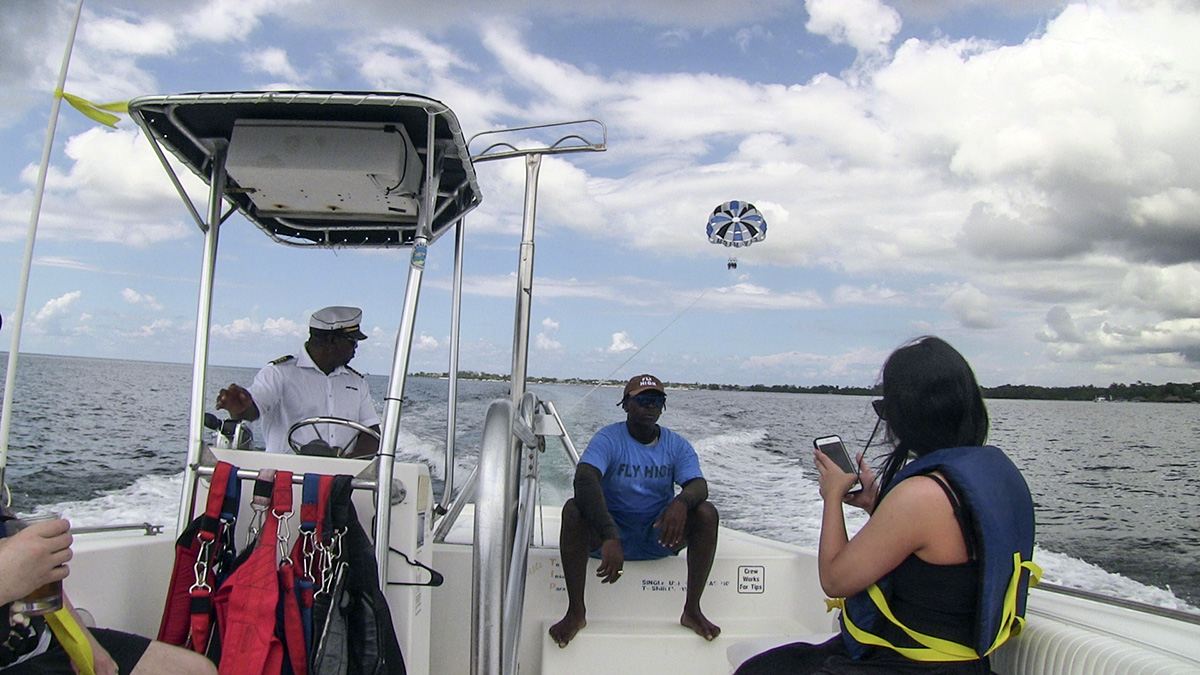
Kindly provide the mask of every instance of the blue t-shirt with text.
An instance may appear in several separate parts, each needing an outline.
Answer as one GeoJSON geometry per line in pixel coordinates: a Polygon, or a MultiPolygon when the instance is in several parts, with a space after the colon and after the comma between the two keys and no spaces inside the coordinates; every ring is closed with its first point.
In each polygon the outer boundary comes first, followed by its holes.
{"type": "Polygon", "coordinates": [[[682,485],[693,479],[703,477],[696,452],[688,440],[660,425],[660,436],[652,445],[645,445],[630,436],[625,421],[602,427],[591,440],[580,461],[596,467],[602,474],[601,484],[608,509],[615,516],[633,519],[656,518],[675,496],[675,484],[682,485]]]}

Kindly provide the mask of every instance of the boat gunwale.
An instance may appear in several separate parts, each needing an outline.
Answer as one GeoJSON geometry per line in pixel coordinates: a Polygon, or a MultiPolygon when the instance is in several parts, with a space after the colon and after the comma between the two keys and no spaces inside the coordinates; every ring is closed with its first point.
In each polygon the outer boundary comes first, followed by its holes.
{"type": "Polygon", "coordinates": [[[1059,594],[1083,600],[1091,601],[1120,608],[1149,614],[1172,620],[1177,620],[1196,625],[1200,625],[1200,614],[1183,610],[1155,605],[1134,600],[1101,594],[1091,591],[1064,586],[1048,582],[1042,582],[1030,591],[1042,591],[1059,594]]]}

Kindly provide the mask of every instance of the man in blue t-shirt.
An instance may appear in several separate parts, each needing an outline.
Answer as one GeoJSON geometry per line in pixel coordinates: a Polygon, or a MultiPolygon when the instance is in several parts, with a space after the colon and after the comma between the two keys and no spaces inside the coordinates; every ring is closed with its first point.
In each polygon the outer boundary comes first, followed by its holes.
{"type": "Polygon", "coordinates": [[[587,624],[584,594],[588,554],[601,559],[596,575],[605,583],[616,583],[621,577],[625,560],[649,560],[674,555],[687,545],[687,591],[680,623],[710,641],[720,634],[720,628],[707,619],[700,610],[700,599],[708,580],[716,549],[719,518],[716,508],[707,501],[708,491],[695,450],[685,438],[657,424],[667,397],[660,379],[648,374],[630,378],[620,404],[627,413],[626,421],[604,427],[596,433],[579,462],[574,479],[574,497],[563,506],[560,548],[569,604],[565,617],[549,629],[550,637],[562,648],[587,624]],[[681,491],[675,495],[674,485],[681,485],[681,491]]]}

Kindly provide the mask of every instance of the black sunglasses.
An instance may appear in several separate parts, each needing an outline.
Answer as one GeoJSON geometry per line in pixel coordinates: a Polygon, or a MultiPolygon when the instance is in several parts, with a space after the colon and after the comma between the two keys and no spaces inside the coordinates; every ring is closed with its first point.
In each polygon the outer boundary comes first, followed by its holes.
{"type": "Polygon", "coordinates": [[[876,399],[871,402],[872,407],[875,412],[880,419],[886,421],[886,418],[883,399],[876,399]]]}
{"type": "Polygon", "coordinates": [[[638,394],[638,395],[627,397],[626,400],[632,400],[639,406],[645,408],[652,407],[665,408],[666,396],[664,395],[638,394]]]}

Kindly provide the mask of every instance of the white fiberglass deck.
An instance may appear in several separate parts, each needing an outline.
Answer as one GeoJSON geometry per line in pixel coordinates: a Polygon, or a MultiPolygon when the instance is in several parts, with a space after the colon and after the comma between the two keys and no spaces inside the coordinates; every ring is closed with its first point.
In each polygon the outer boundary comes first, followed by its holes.
{"type": "MultiPolygon", "coordinates": [[[[561,617],[566,607],[566,593],[557,549],[558,507],[541,508],[545,521],[534,528],[535,544],[530,556],[520,652],[520,672],[527,675],[681,672],[720,675],[732,672],[726,649],[742,641],[770,639],[779,643],[834,630],[834,614],[827,614],[817,580],[815,552],[722,528],[716,559],[702,603],[705,614],[724,629],[721,636],[710,644],[679,624],[686,578],[685,558],[626,563],[626,575],[615,585],[601,585],[590,574],[587,590],[588,624],[566,649],[559,649],[545,634],[549,626],[561,617]]],[[[1112,674],[1175,675],[1200,672],[1200,625],[1036,589],[1030,594],[1028,630],[992,656],[993,670],[1002,675],[1112,674]]],[[[390,588],[388,594],[410,674],[456,675],[470,673],[472,599],[471,556],[472,509],[468,506],[443,544],[408,542],[418,556],[446,577],[441,588],[390,588]]],[[[171,533],[149,537],[136,532],[79,535],[66,588],[71,599],[94,616],[97,624],[151,635],[156,634],[174,549],[171,533]]],[[[424,472],[414,465],[396,465],[414,488],[393,511],[393,524],[402,531],[409,516],[426,512],[424,472]]],[[[370,521],[369,509],[360,509],[360,519],[370,521]]]]}
{"type": "MultiPolygon", "coordinates": [[[[534,527],[534,547],[530,556],[520,655],[521,673],[548,675],[585,672],[644,673],[682,672],[721,675],[729,672],[725,649],[738,640],[767,637],[786,638],[831,631],[834,614],[827,614],[819,587],[806,581],[816,578],[815,555],[797,555],[798,549],[733,530],[721,529],[717,554],[701,604],[706,616],[723,628],[721,637],[710,643],[679,624],[686,587],[686,555],[655,561],[627,561],[623,578],[617,584],[600,584],[593,574],[599,560],[590,561],[586,597],[589,623],[566,648],[559,648],[547,636],[548,627],[562,618],[568,602],[558,549],[559,507],[542,507],[544,522],[534,527]]],[[[448,598],[459,590],[445,587],[434,591],[433,631],[438,638],[450,637],[449,644],[469,642],[469,596],[448,598]]],[[[467,509],[444,543],[435,545],[434,565],[449,578],[470,574],[471,511],[467,509]]],[[[445,660],[433,660],[433,673],[464,673],[469,671],[468,650],[437,650],[445,660]]]]}

